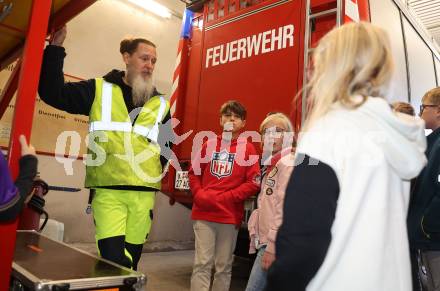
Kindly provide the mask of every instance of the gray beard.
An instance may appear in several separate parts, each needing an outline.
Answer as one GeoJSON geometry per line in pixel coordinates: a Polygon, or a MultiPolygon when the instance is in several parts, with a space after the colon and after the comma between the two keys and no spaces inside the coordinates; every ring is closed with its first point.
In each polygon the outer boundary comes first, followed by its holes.
{"type": "Polygon", "coordinates": [[[137,106],[143,106],[153,94],[154,89],[152,77],[150,77],[145,80],[139,75],[138,75],[133,78],[132,82],[132,100],[134,105],[137,106]]]}

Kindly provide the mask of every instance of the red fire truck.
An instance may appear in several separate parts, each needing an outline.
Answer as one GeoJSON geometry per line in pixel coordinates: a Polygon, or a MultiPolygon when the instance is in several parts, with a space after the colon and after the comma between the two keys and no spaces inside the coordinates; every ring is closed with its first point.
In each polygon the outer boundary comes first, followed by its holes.
{"type": "MultiPolygon", "coordinates": [[[[395,57],[396,71],[389,98],[390,102],[399,100],[409,102],[417,109],[424,92],[438,85],[440,68],[440,57],[438,50],[399,0],[211,0],[186,0],[188,7],[185,24],[189,27],[187,34],[182,36],[179,47],[171,99],[172,113],[180,122],[175,128],[177,135],[191,134],[174,148],[181,169],[170,168],[168,175],[163,180],[163,192],[170,196],[170,203],[178,202],[190,206],[192,200],[189,188],[187,172],[189,168],[194,135],[201,131],[219,131],[219,107],[227,100],[236,99],[243,103],[248,110],[246,130],[256,130],[268,112],[276,111],[287,113],[298,131],[305,114],[306,92],[301,92],[308,67],[310,54],[321,37],[334,27],[349,21],[370,21],[386,29],[390,36],[395,57]]],[[[246,203],[246,215],[253,209],[253,202],[246,203]]]]}

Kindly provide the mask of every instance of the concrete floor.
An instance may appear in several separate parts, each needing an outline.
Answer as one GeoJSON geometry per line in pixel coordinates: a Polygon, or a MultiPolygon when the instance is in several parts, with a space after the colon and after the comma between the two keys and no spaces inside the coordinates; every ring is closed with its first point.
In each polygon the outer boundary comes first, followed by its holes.
{"type": "MultiPolygon", "coordinates": [[[[190,280],[194,255],[194,251],[173,251],[171,252],[149,253],[144,253],[139,264],[138,270],[147,275],[147,291],[181,291],[190,290],[190,280]]],[[[241,291],[245,289],[250,271],[251,267],[251,263],[249,259],[236,258],[234,262],[233,269],[231,286],[230,291],[241,291]]]]}
{"type": "MultiPolygon", "coordinates": [[[[138,265],[138,271],[147,275],[147,291],[185,291],[190,290],[190,281],[194,256],[194,250],[183,250],[179,251],[149,252],[144,252],[138,265]]],[[[233,266],[231,286],[230,291],[243,291],[245,289],[252,265],[251,259],[235,257],[233,266]]],[[[97,255],[95,244],[74,244],[72,245],[95,255],[97,255]]],[[[146,248],[147,251],[151,248],[146,248]]]]}

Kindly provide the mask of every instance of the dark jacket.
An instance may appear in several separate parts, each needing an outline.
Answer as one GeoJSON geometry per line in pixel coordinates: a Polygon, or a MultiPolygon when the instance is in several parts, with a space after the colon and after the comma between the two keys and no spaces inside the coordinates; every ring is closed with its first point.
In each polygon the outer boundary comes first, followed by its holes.
{"type": "Polygon", "coordinates": [[[440,170],[440,128],[433,132],[427,137],[428,147],[426,153],[428,163],[416,180],[412,191],[407,222],[408,222],[408,232],[411,249],[432,250],[440,250],[440,170]]]}
{"type": "Polygon", "coordinates": [[[0,221],[7,221],[15,219],[21,210],[25,199],[32,189],[33,181],[37,172],[37,158],[33,155],[27,155],[20,158],[19,163],[20,168],[18,177],[14,185],[10,175],[6,160],[0,150],[0,221]]]}
{"type": "MultiPolygon", "coordinates": [[[[38,91],[41,99],[46,103],[58,109],[73,114],[89,115],[95,96],[95,79],[91,79],[77,82],[64,82],[63,64],[66,53],[63,47],[48,45],[44,52],[38,91]]],[[[132,101],[132,88],[123,82],[124,71],[113,70],[103,77],[105,81],[118,85],[122,91],[126,107],[129,113],[136,108],[132,101]]],[[[173,135],[170,121],[171,117],[169,110],[160,127],[160,133],[159,142],[162,153],[170,151],[172,145],[173,135]],[[161,138],[166,135],[169,139],[163,142],[161,138]],[[165,146],[169,150],[164,150],[165,146]]],[[[128,185],[126,186],[107,187],[110,188],[155,191],[155,189],[144,187],[132,186],[128,185]]],[[[162,168],[167,162],[169,157],[161,155],[161,160],[162,168]]],[[[155,87],[153,95],[160,95],[155,87]]]]}
{"type": "Polygon", "coordinates": [[[304,291],[309,283],[317,273],[325,259],[331,240],[331,228],[335,218],[336,208],[340,192],[338,179],[335,172],[330,166],[307,155],[298,152],[297,159],[296,165],[286,189],[286,194],[283,209],[283,221],[278,231],[276,241],[276,259],[268,271],[267,284],[264,291],[304,291]],[[319,183],[315,182],[319,176],[319,183]]]}

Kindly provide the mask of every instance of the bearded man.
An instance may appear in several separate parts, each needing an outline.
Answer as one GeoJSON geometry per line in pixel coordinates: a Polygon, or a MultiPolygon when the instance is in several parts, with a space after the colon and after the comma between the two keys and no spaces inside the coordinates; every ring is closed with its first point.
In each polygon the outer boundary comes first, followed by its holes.
{"type": "Polygon", "coordinates": [[[167,160],[160,154],[165,146],[172,146],[158,141],[171,132],[169,102],[159,94],[153,84],[152,78],[157,58],[155,45],[151,41],[141,38],[121,40],[120,49],[122,59],[126,66],[126,71],[113,70],[103,77],[77,82],[64,83],[63,65],[65,50],[62,46],[67,33],[65,26],[53,35],[51,43],[45,49],[39,85],[39,95],[44,102],[58,109],[71,113],[89,116],[89,128],[90,134],[85,185],[95,193],[92,202],[93,217],[95,222],[97,246],[102,257],[135,270],[141,255],[143,245],[151,228],[152,212],[156,191],[160,190],[160,179],[167,160]]]}

